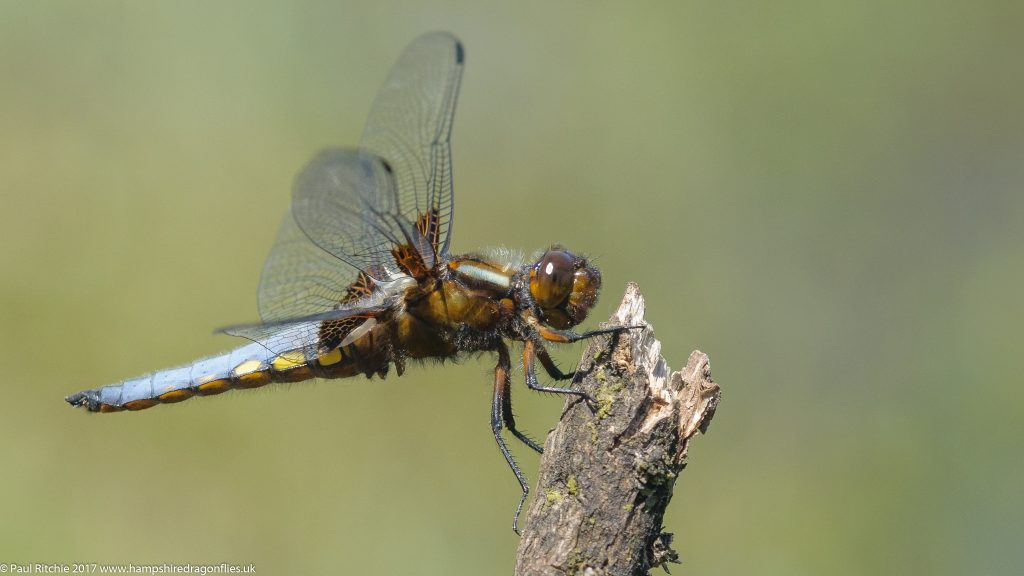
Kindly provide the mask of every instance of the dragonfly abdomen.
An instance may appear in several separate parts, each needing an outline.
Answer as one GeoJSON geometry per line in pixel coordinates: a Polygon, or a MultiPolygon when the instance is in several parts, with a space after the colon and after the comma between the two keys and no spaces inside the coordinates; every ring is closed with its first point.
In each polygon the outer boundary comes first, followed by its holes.
{"type": "Polygon", "coordinates": [[[338,378],[357,374],[356,363],[340,349],[336,348],[316,358],[307,359],[302,350],[294,350],[278,354],[271,351],[260,343],[253,343],[220,355],[203,359],[184,366],[163,370],[96,389],[82,391],[67,397],[67,401],[73,405],[86,407],[91,412],[117,412],[125,410],[137,411],[161,404],[177,403],[193,397],[219,394],[229,390],[257,388],[273,382],[296,382],[318,377],[338,378]]]}

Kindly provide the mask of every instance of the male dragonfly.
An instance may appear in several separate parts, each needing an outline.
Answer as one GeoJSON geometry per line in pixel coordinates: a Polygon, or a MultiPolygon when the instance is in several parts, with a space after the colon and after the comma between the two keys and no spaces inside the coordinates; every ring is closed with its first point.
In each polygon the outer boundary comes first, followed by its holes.
{"type": "Polygon", "coordinates": [[[220,355],[68,396],[67,402],[94,412],[134,411],[234,389],[258,388],[272,382],[294,382],[317,378],[342,378],[360,374],[385,377],[392,363],[400,376],[408,359],[449,358],[475,351],[497,352],[490,424],[497,444],[523,489],[513,522],[514,531],[529,489],[501,435],[502,426],[535,451],[542,452],[540,445],[516,429],[510,402],[510,352],[505,340],[523,342],[522,362],[529,389],[586,397],[580,390],[540,385],[534,368],[537,361],[557,381],[573,377],[558,370],[544,346],[546,342],[567,343],[622,328],[576,333],[568,330],[583,321],[597,299],[601,281],[599,271],[585,259],[555,245],[527,264],[508,255],[452,254],[448,252],[454,206],[450,136],[465,49],[452,34],[434,33],[419,37],[406,49],[377,95],[358,149],[327,149],[317,154],[296,179],[290,213],[285,217],[263,269],[257,296],[261,323],[224,328],[223,332],[249,339],[251,343],[220,355]]]}

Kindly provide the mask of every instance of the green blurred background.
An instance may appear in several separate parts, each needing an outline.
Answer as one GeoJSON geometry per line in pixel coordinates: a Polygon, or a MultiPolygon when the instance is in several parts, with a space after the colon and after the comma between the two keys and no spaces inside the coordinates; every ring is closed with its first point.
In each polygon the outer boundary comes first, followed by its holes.
{"type": "MultiPolygon", "coordinates": [[[[517,539],[508,527],[519,489],[489,437],[490,357],[410,370],[402,379],[331,381],[271,387],[132,414],[87,417],[63,404],[63,395],[213,353],[237,344],[211,328],[254,319],[257,278],[298,169],[321,146],[356,144],[373,95],[403,46],[425,30],[453,30],[467,46],[467,65],[454,132],[457,209],[454,250],[501,244],[531,251],[557,241],[599,258],[607,290],[589,326],[612,312],[627,281],[639,282],[668,360],[678,368],[695,347],[708,353],[725,398],[708,436],[697,438],[666,519],[689,574],[1011,574],[1024,567],[1024,394],[1021,375],[1024,266],[1024,122],[1020,3],[868,2],[488,3],[4,2],[0,7],[0,226],[0,347],[5,363],[0,431],[0,562],[253,562],[261,574],[480,574],[510,572],[517,539]]],[[[541,434],[556,422],[562,402],[517,386],[514,399],[525,428],[541,434]]],[[[536,478],[537,457],[516,447],[527,474],[536,478]]],[[[559,355],[567,364],[579,355],[579,345],[559,355]]]]}

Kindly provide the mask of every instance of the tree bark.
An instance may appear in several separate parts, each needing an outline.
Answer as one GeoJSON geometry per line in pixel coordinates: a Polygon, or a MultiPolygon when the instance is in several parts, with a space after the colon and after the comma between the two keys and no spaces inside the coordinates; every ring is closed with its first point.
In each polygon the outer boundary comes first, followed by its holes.
{"type": "Polygon", "coordinates": [[[708,356],[699,351],[692,352],[684,370],[672,373],[660,352],[661,345],[644,319],[645,304],[636,284],[630,283],[620,306],[607,325],[644,327],[593,339],[584,354],[573,383],[591,396],[593,403],[570,397],[559,423],[546,439],[535,496],[530,506],[518,550],[515,575],[644,575],[651,568],[679,561],[670,546],[672,535],[662,532],[662,519],[680,471],[684,468],[690,437],[707,429],[720,398],[720,387],[711,379],[708,356]]]}

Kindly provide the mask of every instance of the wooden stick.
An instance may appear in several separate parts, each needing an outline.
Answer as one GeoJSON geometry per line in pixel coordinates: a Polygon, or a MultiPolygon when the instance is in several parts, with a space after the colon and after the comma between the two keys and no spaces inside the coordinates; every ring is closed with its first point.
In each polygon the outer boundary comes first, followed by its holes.
{"type": "Polygon", "coordinates": [[[669,534],[662,533],[662,520],[679,473],[683,470],[689,441],[698,431],[706,432],[720,398],[720,387],[711,379],[708,356],[698,351],[692,352],[684,370],[672,373],[660,352],[661,345],[644,319],[645,304],[636,284],[630,283],[618,311],[612,317],[608,326],[645,326],[608,337],[596,337],[586,349],[573,383],[595,399],[593,406],[578,398],[568,399],[560,422],[546,439],[536,494],[530,506],[517,555],[515,574],[521,576],[582,574],[593,575],[644,575],[651,568],[678,561],[669,534]]]}

